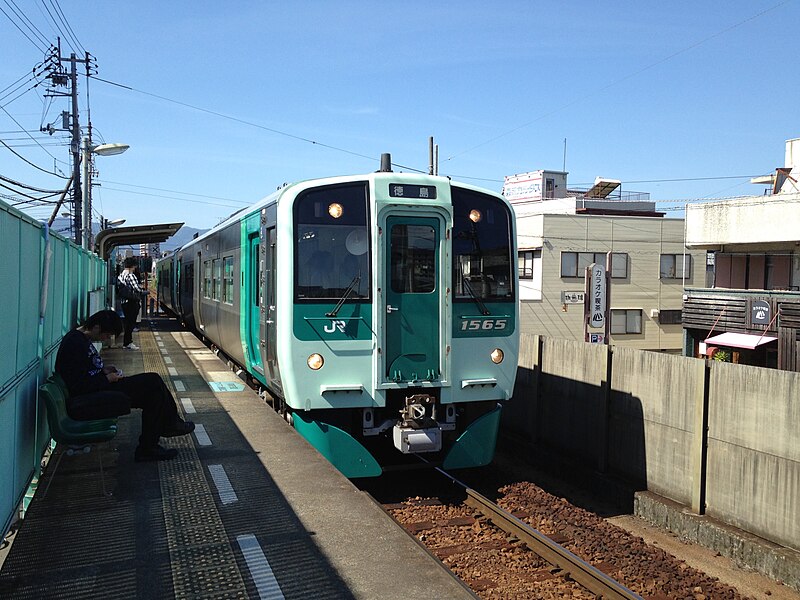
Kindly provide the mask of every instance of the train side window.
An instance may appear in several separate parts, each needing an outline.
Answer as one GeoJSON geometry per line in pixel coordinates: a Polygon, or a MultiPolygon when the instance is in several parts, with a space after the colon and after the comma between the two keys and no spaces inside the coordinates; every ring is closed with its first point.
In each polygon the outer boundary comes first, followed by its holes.
{"type": "Polygon", "coordinates": [[[219,301],[221,296],[221,265],[219,259],[212,259],[212,300],[219,301]]]}
{"type": "Polygon", "coordinates": [[[233,256],[229,256],[223,258],[223,278],[222,299],[223,303],[229,304],[233,304],[233,293],[234,288],[233,281],[234,261],[233,256]]]}
{"type": "Polygon", "coordinates": [[[208,260],[203,262],[204,268],[203,297],[207,299],[211,299],[212,283],[212,272],[211,261],[208,260]]]}

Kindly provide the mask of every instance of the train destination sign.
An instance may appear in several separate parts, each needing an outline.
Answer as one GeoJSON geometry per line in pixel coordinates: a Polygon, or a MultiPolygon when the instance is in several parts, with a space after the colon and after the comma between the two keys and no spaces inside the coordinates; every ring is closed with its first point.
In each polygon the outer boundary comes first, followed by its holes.
{"type": "Polygon", "coordinates": [[[422,199],[437,199],[437,190],[435,186],[429,186],[405,184],[389,184],[389,193],[390,197],[395,198],[422,199]]]}

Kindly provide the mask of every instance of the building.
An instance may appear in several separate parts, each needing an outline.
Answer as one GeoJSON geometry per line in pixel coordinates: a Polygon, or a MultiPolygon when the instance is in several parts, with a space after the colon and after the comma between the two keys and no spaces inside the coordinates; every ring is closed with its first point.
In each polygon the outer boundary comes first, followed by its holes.
{"type": "Polygon", "coordinates": [[[754,179],[753,183],[770,185],[767,194],[688,206],[686,214],[686,243],[689,248],[709,251],[714,267],[713,276],[707,287],[686,289],[684,304],[685,355],[795,371],[800,371],[800,353],[797,348],[800,337],[800,175],[800,138],[786,141],[785,167],[778,168],[773,175],[754,179]]]}
{"type": "Polygon", "coordinates": [[[519,255],[521,331],[580,341],[586,339],[584,303],[586,267],[593,263],[606,263],[606,254],[611,251],[610,280],[610,343],[639,349],[680,353],[683,346],[681,315],[684,286],[701,285],[705,280],[705,251],[686,252],[684,244],[684,220],[669,218],[658,212],[646,193],[620,191],[620,181],[598,178],[589,190],[567,189],[566,172],[537,171],[506,178],[504,192],[516,209],[519,255]]]}

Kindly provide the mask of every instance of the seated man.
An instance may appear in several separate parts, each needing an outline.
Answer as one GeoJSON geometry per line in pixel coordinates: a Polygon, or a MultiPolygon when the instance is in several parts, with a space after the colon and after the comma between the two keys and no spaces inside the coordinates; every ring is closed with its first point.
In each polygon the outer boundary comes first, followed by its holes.
{"type": "Polygon", "coordinates": [[[152,461],[173,459],[178,451],[158,445],[159,437],[169,437],[187,434],[194,430],[194,423],[179,418],[174,398],[158,373],[145,373],[125,377],[114,365],[105,365],[92,342],[107,341],[122,331],[123,326],[120,318],[114,311],[104,310],[91,315],[84,325],[67,333],[62,340],[56,358],[55,370],[63,379],[69,390],[66,408],[71,418],[78,420],[88,420],[110,418],[129,413],[131,407],[142,409],[142,428],[135,454],[135,461],[152,461]]]}

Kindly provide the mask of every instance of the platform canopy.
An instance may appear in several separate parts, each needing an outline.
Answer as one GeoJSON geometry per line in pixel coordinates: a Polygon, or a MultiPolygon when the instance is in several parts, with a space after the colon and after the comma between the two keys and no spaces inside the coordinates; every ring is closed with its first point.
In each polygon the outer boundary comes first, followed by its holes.
{"type": "Polygon", "coordinates": [[[110,228],[102,230],[95,236],[95,249],[101,259],[106,260],[113,249],[118,246],[159,243],[163,243],[172,236],[182,227],[185,223],[169,223],[165,224],[139,225],[134,226],[110,228]]]}
{"type": "Polygon", "coordinates": [[[757,334],[746,334],[742,333],[726,332],[706,339],[704,342],[710,346],[722,346],[748,349],[752,350],[761,345],[777,340],[777,337],[757,334]]]}

